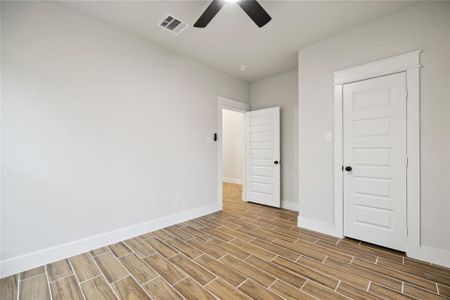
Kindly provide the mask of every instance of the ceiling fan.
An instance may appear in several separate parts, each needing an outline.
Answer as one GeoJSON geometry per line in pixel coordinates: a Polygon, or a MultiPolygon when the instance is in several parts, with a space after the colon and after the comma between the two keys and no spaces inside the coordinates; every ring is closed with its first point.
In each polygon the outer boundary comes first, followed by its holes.
{"type": "Polygon", "coordinates": [[[206,9],[193,26],[199,28],[205,28],[219,11],[225,4],[227,2],[236,2],[244,11],[256,24],[260,28],[267,24],[272,18],[256,0],[213,0],[206,9]]]}

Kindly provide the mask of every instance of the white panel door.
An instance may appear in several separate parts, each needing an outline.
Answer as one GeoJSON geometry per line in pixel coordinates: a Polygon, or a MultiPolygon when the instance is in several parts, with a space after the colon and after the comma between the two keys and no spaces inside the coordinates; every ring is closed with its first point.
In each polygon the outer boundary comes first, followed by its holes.
{"type": "Polygon", "coordinates": [[[280,111],[279,107],[270,108],[247,112],[245,116],[246,153],[245,192],[246,201],[248,201],[276,207],[280,207],[280,111]]]}
{"type": "Polygon", "coordinates": [[[406,240],[407,232],[406,223],[406,169],[407,165],[406,146],[406,73],[401,73],[344,85],[343,90],[344,109],[343,113],[344,143],[344,235],[356,239],[402,251],[406,251],[406,240]]]}

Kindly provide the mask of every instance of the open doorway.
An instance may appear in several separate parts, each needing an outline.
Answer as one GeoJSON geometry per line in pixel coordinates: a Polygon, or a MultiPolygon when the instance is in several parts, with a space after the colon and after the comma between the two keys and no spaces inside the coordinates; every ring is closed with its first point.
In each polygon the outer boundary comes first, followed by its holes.
{"type": "Polygon", "coordinates": [[[219,203],[226,206],[235,204],[240,205],[244,201],[245,189],[245,113],[251,109],[249,104],[225,98],[219,96],[218,101],[218,129],[219,139],[218,184],[218,195],[219,203]]]}
{"type": "Polygon", "coordinates": [[[250,111],[250,105],[225,98],[219,97],[218,106],[219,131],[218,192],[219,203],[224,206],[225,202],[239,206],[246,201],[280,208],[281,204],[280,189],[281,184],[280,169],[280,107],[273,107],[252,111],[250,111]]]}
{"type": "Polygon", "coordinates": [[[222,164],[223,168],[222,170],[223,202],[224,208],[237,206],[242,204],[243,198],[243,187],[245,178],[244,174],[245,166],[245,132],[244,126],[245,116],[243,112],[222,108],[222,164]]]}

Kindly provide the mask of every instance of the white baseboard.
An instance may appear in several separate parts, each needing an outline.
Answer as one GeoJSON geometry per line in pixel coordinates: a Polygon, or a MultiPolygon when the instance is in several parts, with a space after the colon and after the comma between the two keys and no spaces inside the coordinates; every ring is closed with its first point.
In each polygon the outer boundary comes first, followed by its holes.
{"type": "Polygon", "coordinates": [[[78,240],[64,244],[15,257],[1,261],[0,264],[0,278],[1,278],[66,258],[121,241],[149,232],[153,231],[212,213],[221,210],[221,202],[209,205],[172,215],[152,220],[142,223],[78,240]]]}
{"type": "MultiPolygon", "coordinates": [[[[407,248],[407,256],[416,259],[450,268],[450,251],[448,251],[427,246],[418,246],[420,247],[407,248]]],[[[308,229],[340,238],[344,238],[337,231],[333,225],[333,224],[326,223],[321,221],[310,219],[299,216],[298,219],[298,227],[308,229]]]]}
{"type": "Polygon", "coordinates": [[[428,262],[450,268],[450,251],[448,251],[427,246],[419,246],[412,249],[407,248],[407,256],[416,259],[428,262]]]}
{"type": "Polygon", "coordinates": [[[242,179],[231,178],[223,177],[223,182],[231,183],[236,184],[242,184],[242,179]]]}
{"type": "Polygon", "coordinates": [[[299,216],[298,219],[298,227],[302,228],[319,232],[325,234],[340,238],[342,238],[342,236],[337,231],[333,224],[328,223],[312,219],[304,218],[306,217],[299,216]]]}
{"type": "Polygon", "coordinates": [[[282,208],[294,211],[299,211],[299,207],[298,202],[286,201],[281,201],[281,208],[282,208]]]}

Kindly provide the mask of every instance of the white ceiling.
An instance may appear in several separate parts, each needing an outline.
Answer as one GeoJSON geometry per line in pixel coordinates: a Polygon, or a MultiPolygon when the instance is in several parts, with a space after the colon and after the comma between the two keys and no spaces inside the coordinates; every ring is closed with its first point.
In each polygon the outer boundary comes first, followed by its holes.
{"type": "Polygon", "coordinates": [[[227,3],[205,29],[193,28],[192,25],[204,10],[210,1],[67,1],[63,5],[71,7],[106,23],[112,24],[187,56],[224,71],[229,74],[248,81],[253,81],[297,68],[297,49],[340,32],[406,8],[415,3],[406,1],[328,1],[259,1],[272,17],[272,21],[262,28],[258,28],[236,3],[227,3]],[[178,36],[159,28],[157,24],[166,14],[171,14],[186,22],[191,26],[178,36]],[[248,69],[243,72],[239,70],[239,65],[247,65],[248,69]]]}

